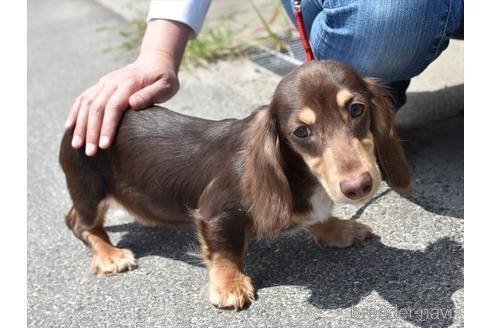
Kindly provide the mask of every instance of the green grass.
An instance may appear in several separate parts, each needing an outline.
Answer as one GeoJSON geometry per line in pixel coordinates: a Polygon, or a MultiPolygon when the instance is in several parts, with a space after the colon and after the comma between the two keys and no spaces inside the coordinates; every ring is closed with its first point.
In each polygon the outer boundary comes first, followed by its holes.
{"type": "MultiPolygon", "coordinates": [[[[234,15],[223,16],[218,19],[206,23],[196,39],[189,42],[182,61],[182,65],[186,68],[201,66],[220,60],[235,58],[243,56],[250,50],[260,45],[265,45],[280,51],[289,52],[288,41],[293,35],[293,30],[280,4],[276,6],[274,11],[270,17],[265,17],[253,1],[249,1],[260,22],[252,22],[248,24],[238,24],[234,15]],[[281,27],[281,32],[276,31],[271,27],[275,24],[281,27]]],[[[135,19],[123,30],[118,33],[125,39],[117,48],[106,49],[110,51],[123,49],[124,51],[134,52],[138,50],[146,28],[146,23],[144,19],[135,19]]]]}
{"type": "Polygon", "coordinates": [[[182,63],[184,67],[195,66],[203,66],[209,63],[224,59],[241,56],[254,46],[253,42],[248,42],[246,35],[247,26],[238,27],[236,22],[234,16],[224,16],[204,27],[196,40],[190,41],[186,49],[182,63]]]}

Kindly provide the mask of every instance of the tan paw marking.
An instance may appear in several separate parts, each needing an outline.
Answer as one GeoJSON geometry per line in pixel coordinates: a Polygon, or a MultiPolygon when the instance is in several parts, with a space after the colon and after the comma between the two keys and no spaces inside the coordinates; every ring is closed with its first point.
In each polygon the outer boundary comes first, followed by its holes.
{"type": "Polygon", "coordinates": [[[342,220],[333,218],[325,223],[317,224],[312,226],[311,230],[313,234],[314,241],[321,247],[327,246],[343,248],[359,244],[373,235],[373,231],[369,226],[359,222],[351,220],[342,220]]]}
{"type": "Polygon", "coordinates": [[[92,271],[97,274],[101,276],[109,276],[114,275],[120,272],[131,270],[137,266],[136,261],[133,254],[130,250],[126,249],[121,249],[113,247],[107,249],[103,252],[94,252],[92,259],[91,266],[92,271]]]}
{"type": "Polygon", "coordinates": [[[239,272],[225,272],[219,268],[220,269],[214,269],[210,272],[209,291],[209,296],[210,302],[218,308],[233,309],[237,311],[242,309],[249,304],[255,299],[254,290],[251,279],[247,276],[239,272]]]}

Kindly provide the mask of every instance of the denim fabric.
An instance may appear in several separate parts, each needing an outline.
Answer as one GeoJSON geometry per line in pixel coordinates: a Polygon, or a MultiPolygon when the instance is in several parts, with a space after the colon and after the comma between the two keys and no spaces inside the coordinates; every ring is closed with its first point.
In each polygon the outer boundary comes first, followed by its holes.
{"type": "MultiPolygon", "coordinates": [[[[304,25],[316,59],[332,59],[346,63],[358,71],[361,75],[379,78],[384,84],[401,88],[393,93],[400,105],[405,102],[404,95],[409,80],[423,71],[448,46],[450,35],[460,26],[463,9],[463,0],[301,0],[304,25]]],[[[282,0],[283,5],[294,24],[293,0],[282,0]]]]}

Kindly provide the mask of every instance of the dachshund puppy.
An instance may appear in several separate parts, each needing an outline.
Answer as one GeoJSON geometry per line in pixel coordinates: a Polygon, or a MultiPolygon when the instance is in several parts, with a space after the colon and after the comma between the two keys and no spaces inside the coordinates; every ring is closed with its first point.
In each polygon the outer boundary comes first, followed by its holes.
{"type": "Polygon", "coordinates": [[[272,236],[288,230],[303,228],[310,230],[316,243],[322,246],[349,247],[371,236],[371,229],[362,223],[330,217],[333,203],[364,203],[372,197],[379,187],[381,176],[377,163],[378,159],[390,185],[399,190],[408,190],[410,183],[410,172],[394,126],[393,104],[388,92],[371,79],[363,79],[349,67],[333,61],[313,61],[296,68],[280,82],[269,105],[259,108],[246,118],[212,121],[179,114],[161,107],[153,107],[143,111],[126,111],[113,144],[108,150],[101,150],[93,157],[87,157],[82,150],[74,150],[70,144],[74,131],[67,131],[62,140],[59,160],[64,171],[73,206],[65,217],[67,225],[92,251],[92,268],[97,274],[108,275],[134,268],[136,264],[132,251],[113,247],[103,225],[109,198],[115,200],[146,225],[195,224],[203,258],[208,268],[210,302],[220,308],[242,309],[254,299],[254,290],[251,279],[245,274],[243,262],[249,236],[272,236]]]}

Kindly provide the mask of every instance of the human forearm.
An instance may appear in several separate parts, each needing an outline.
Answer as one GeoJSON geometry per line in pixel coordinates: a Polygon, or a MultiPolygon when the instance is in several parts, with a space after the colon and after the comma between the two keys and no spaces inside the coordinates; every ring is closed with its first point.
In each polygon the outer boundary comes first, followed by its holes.
{"type": "Polygon", "coordinates": [[[187,43],[193,32],[191,28],[185,24],[176,21],[161,19],[153,19],[148,22],[147,28],[141,45],[138,61],[142,60],[147,61],[149,60],[153,62],[160,61],[164,64],[172,66],[177,74],[180,63],[184,53],[187,43]]]}

